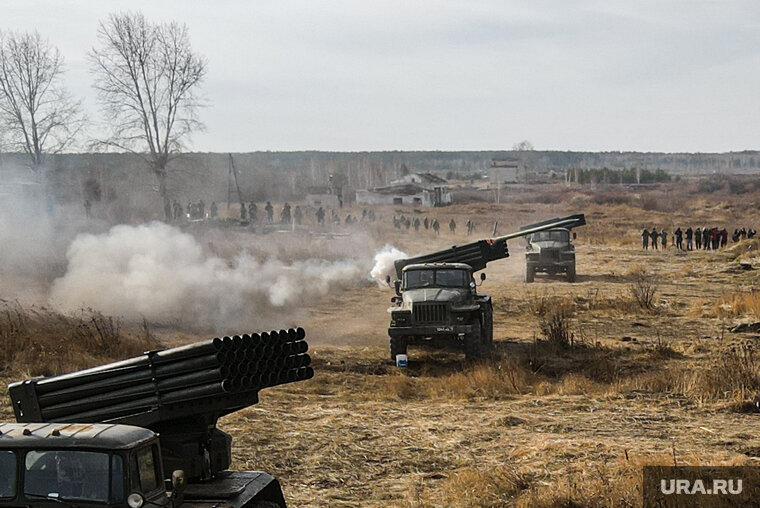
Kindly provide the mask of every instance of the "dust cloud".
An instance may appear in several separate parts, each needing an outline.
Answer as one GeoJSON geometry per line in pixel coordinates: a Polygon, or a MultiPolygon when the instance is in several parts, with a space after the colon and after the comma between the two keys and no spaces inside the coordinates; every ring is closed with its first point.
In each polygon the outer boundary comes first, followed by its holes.
{"type": "Polygon", "coordinates": [[[194,237],[164,223],[154,223],[136,226],[120,225],[101,235],[85,234],[77,237],[67,251],[68,268],[65,275],[55,280],[51,292],[51,301],[67,311],[90,307],[110,315],[123,316],[130,319],[146,319],[155,323],[175,323],[219,330],[241,327],[263,327],[270,323],[282,322],[283,317],[295,315],[304,304],[335,289],[366,280],[368,265],[352,258],[330,261],[313,258],[286,263],[272,256],[261,261],[244,250],[229,260],[206,252],[194,237]]]}

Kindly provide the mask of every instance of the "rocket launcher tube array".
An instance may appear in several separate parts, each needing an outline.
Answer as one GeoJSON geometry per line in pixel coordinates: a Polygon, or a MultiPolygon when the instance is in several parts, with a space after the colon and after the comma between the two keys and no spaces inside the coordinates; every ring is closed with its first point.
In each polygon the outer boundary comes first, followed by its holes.
{"type": "MultiPolygon", "coordinates": [[[[304,329],[292,329],[215,338],[181,347],[149,352],[139,357],[59,376],[14,383],[8,386],[18,422],[41,422],[54,421],[87,422],[116,421],[129,424],[130,416],[153,412],[171,415],[173,405],[193,402],[203,411],[203,405],[213,408],[213,414],[226,414],[258,400],[257,391],[263,388],[313,378],[304,329]],[[225,406],[225,396],[229,396],[229,407],[225,406]]],[[[160,422],[163,416],[156,416],[154,420],[160,422]]]]}

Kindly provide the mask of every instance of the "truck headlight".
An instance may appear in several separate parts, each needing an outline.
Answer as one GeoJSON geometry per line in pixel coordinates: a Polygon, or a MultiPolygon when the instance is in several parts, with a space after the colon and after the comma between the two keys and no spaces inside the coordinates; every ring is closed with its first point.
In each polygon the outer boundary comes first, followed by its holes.
{"type": "Polygon", "coordinates": [[[131,493],[127,499],[127,503],[130,508],[139,508],[143,506],[144,502],[143,498],[140,494],[136,493],[131,493]]]}

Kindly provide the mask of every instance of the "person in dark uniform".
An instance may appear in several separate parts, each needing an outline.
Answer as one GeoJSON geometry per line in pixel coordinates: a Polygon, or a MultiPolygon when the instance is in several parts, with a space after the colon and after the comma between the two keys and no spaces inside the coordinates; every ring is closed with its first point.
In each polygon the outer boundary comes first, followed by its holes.
{"type": "MultiPolygon", "coordinates": [[[[678,227],[674,233],[675,239],[675,245],[677,249],[678,250],[683,250],[683,233],[680,227],[678,227]]],[[[663,248],[665,248],[665,244],[663,242],[663,248]]]]}
{"type": "Polygon", "coordinates": [[[436,220],[438,219],[434,219],[432,223],[432,228],[437,236],[438,235],[440,234],[439,232],[440,226],[438,221],[436,220]]]}
{"type": "Polygon", "coordinates": [[[644,228],[641,235],[642,239],[642,247],[644,250],[648,250],[649,246],[650,234],[647,228],[644,228]]]}
{"type": "Polygon", "coordinates": [[[218,213],[218,208],[215,202],[211,202],[213,203],[210,206],[209,213],[209,217],[213,219],[217,217],[218,213]]]}
{"type": "Polygon", "coordinates": [[[686,250],[689,251],[693,250],[693,238],[694,232],[692,228],[690,227],[689,226],[685,232],[686,244],[686,250]]]}
{"type": "Polygon", "coordinates": [[[694,231],[696,247],[696,250],[701,250],[702,246],[702,231],[700,227],[697,227],[695,231],[694,231]]]}
{"type": "Polygon", "coordinates": [[[274,209],[270,201],[267,201],[265,208],[265,209],[267,220],[270,223],[274,222],[273,221],[273,211],[274,209]]]}
{"type": "Polygon", "coordinates": [[[318,224],[323,225],[324,221],[325,213],[322,207],[318,207],[320,208],[316,211],[316,216],[318,224]]]}
{"type": "Polygon", "coordinates": [[[428,230],[430,225],[429,221],[427,217],[425,217],[423,223],[424,229],[427,230],[428,230]]]}
{"type": "Polygon", "coordinates": [[[252,201],[250,201],[248,205],[248,214],[251,221],[256,221],[257,217],[257,208],[256,204],[252,201]]]}
{"type": "Polygon", "coordinates": [[[456,230],[456,223],[454,219],[452,218],[450,221],[449,225],[450,231],[453,234],[455,234],[456,230]]]}
{"type": "Polygon", "coordinates": [[[655,250],[659,249],[658,248],[658,244],[659,234],[656,228],[653,228],[651,232],[650,231],[650,236],[652,247],[655,250]]]}

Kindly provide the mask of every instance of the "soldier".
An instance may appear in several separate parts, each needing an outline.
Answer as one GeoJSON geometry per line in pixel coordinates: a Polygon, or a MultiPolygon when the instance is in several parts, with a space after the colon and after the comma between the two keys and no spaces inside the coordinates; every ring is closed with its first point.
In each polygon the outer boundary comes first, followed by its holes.
{"type": "Polygon", "coordinates": [[[747,232],[745,228],[746,227],[742,227],[740,231],[740,237],[742,240],[747,238],[747,232]]]}
{"type": "Polygon", "coordinates": [[[439,232],[440,226],[438,221],[436,220],[438,219],[434,219],[432,223],[432,228],[437,236],[438,235],[440,234],[439,232]]]}
{"type": "Polygon", "coordinates": [[[455,234],[456,228],[456,223],[454,219],[452,218],[450,221],[449,225],[450,231],[453,234],[455,234]]]}
{"type": "Polygon", "coordinates": [[[660,235],[662,248],[665,249],[667,248],[667,234],[665,230],[666,229],[662,229],[660,235]]]}
{"type": "Polygon", "coordinates": [[[702,246],[702,231],[700,227],[697,227],[695,231],[694,232],[694,237],[696,245],[696,250],[701,250],[702,246]]]}
{"type": "Polygon", "coordinates": [[[686,250],[689,251],[693,250],[693,238],[694,232],[691,227],[688,227],[686,231],[685,230],[686,244],[686,250]]]}
{"type": "Polygon", "coordinates": [[[710,230],[706,227],[704,227],[703,230],[703,249],[707,251],[710,247],[711,238],[711,234],[710,230]]]}
{"type": "Polygon", "coordinates": [[[658,249],[658,244],[659,234],[655,227],[654,227],[650,233],[650,237],[653,249],[656,250],[658,249]]]}
{"type": "Polygon", "coordinates": [[[286,202],[284,205],[280,215],[280,219],[281,223],[285,224],[289,224],[291,221],[291,206],[286,202]]]}
{"type": "MultiPolygon", "coordinates": [[[[680,227],[678,227],[674,233],[675,239],[675,245],[677,250],[683,250],[683,233],[680,227]]],[[[665,242],[663,242],[663,248],[665,248],[665,242]]]]}
{"type": "Polygon", "coordinates": [[[719,233],[720,237],[720,246],[721,248],[726,247],[728,240],[728,232],[727,230],[724,226],[720,231],[719,233]]]}
{"type": "Polygon", "coordinates": [[[252,222],[256,221],[257,217],[257,208],[256,204],[252,201],[250,201],[248,205],[248,213],[249,217],[252,222]]]}
{"type": "Polygon", "coordinates": [[[198,203],[198,218],[201,219],[205,218],[205,204],[203,200],[201,198],[198,203]]]}
{"type": "Polygon", "coordinates": [[[299,205],[297,205],[294,212],[294,216],[295,222],[297,225],[301,225],[303,216],[299,205]]]}
{"type": "Polygon", "coordinates": [[[218,214],[218,210],[217,206],[215,202],[211,202],[213,203],[210,205],[209,216],[211,219],[216,218],[218,214]]]}
{"type": "Polygon", "coordinates": [[[241,202],[240,205],[240,219],[242,220],[246,220],[246,209],[245,204],[241,202]]]}
{"type": "Polygon", "coordinates": [[[424,229],[427,230],[429,229],[429,225],[430,225],[427,217],[425,217],[423,223],[424,229]]]}
{"type": "Polygon", "coordinates": [[[270,201],[267,201],[265,208],[266,215],[268,223],[272,223],[273,221],[273,207],[270,201]]]}
{"type": "Polygon", "coordinates": [[[647,228],[644,228],[641,235],[642,239],[642,247],[644,250],[648,250],[649,246],[650,233],[647,228]]]}
{"type": "Polygon", "coordinates": [[[472,220],[468,219],[466,223],[466,235],[470,237],[474,229],[474,223],[472,220]]]}
{"type": "Polygon", "coordinates": [[[420,225],[420,221],[418,217],[415,217],[415,218],[413,222],[413,226],[415,230],[415,232],[418,232],[419,230],[420,225]]]}
{"type": "Polygon", "coordinates": [[[91,218],[91,209],[92,205],[90,201],[88,200],[86,200],[84,204],[85,214],[86,214],[86,218],[89,219],[91,218]]]}
{"type": "Polygon", "coordinates": [[[324,221],[325,213],[322,207],[320,206],[318,210],[316,211],[316,215],[317,221],[319,225],[324,225],[324,221]]]}
{"type": "Polygon", "coordinates": [[[756,235],[757,231],[751,228],[749,228],[747,232],[747,238],[750,239],[754,237],[756,235]]]}

